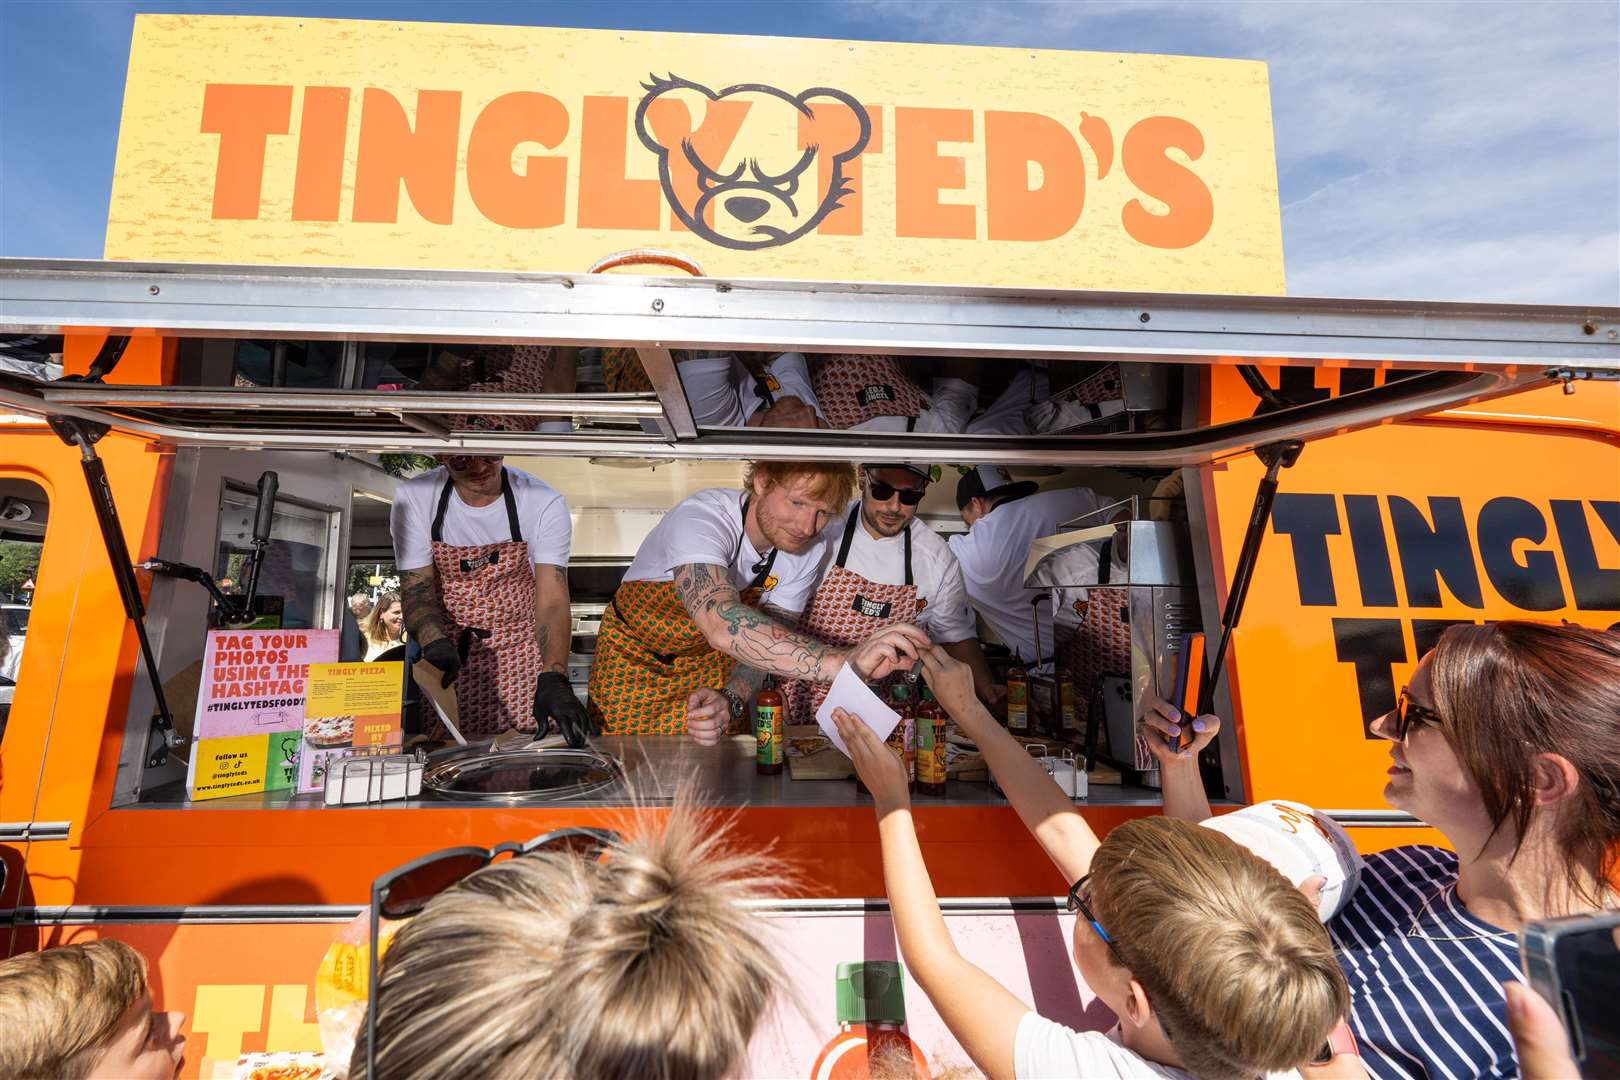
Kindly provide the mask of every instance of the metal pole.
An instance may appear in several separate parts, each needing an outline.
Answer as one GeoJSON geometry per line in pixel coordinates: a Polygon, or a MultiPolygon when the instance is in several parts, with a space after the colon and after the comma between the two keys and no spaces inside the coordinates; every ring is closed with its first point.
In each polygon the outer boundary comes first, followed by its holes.
{"type": "MultiPolygon", "coordinates": [[[[1233,582],[1221,617],[1221,635],[1199,693],[1198,712],[1204,714],[1213,711],[1216,685],[1223,671],[1233,632],[1239,622],[1279,485],[1280,469],[1293,465],[1304,445],[1300,442],[1292,441],[1263,446],[1255,452],[1268,467],[1258,487],[1234,574],[1233,582]]],[[[1182,744],[1190,743],[1192,733],[1189,727],[1183,730],[1182,744]]]]}

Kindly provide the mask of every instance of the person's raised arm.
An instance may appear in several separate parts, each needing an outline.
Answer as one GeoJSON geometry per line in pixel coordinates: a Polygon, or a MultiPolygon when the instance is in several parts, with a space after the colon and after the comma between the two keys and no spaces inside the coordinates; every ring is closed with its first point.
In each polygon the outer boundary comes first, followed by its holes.
{"type": "Polygon", "coordinates": [[[1159,763],[1164,813],[1168,816],[1192,822],[1199,822],[1211,817],[1212,813],[1198,764],[1198,753],[1215,738],[1221,727],[1220,719],[1213,715],[1200,716],[1190,721],[1192,741],[1185,749],[1176,749],[1179,739],[1189,721],[1180,709],[1149,692],[1145,705],[1143,724],[1144,736],[1150,752],[1159,763]]]}
{"type": "Polygon", "coordinates": [[[1019,816],[1071,885],[1087,873],[1100,841],[1069,798],[1024,747],[1001,727],[975,695],[971,670],[938,647],[922,651],[923,674],[930,689],[961,730],[978,745],[986,763],[1019,816]]]}
{"type": "Polygon", "coordinates": [[[992,1080],[1014,1077],[1016,1033],[1030,1007],[957,951],[942,916],[922,854],[910,812],[907,776],[899,758],[858,718],[836,708],[833,719],[862,781],[872,793],[878,821],[885,884],[900,950],[910,973],[975,1064],[992,1080]]]}
{"type": "Polygon", "coordinates": [[[830,683],[843,663],[848,662],[863,679],[878,679],[914,663],[919,650],[928,646],[928,637],[911,625],[897,624],[884,628],[850,649],[838,648],[788,628],[772,616],[743,603],[724,568],[713,564],[695,563],[675,567],[673,578],[676,594],[711,647],[767,674],[830,683]]]}
{"type": "Polygon", "coordinates": [[[1003,694],[993,681],[987,659],[979,642],[975,637],[959,641],[942,643],[942,647],[949,655],[969,668],[977,696],[984,702],[994,704],[1003,694]]]}

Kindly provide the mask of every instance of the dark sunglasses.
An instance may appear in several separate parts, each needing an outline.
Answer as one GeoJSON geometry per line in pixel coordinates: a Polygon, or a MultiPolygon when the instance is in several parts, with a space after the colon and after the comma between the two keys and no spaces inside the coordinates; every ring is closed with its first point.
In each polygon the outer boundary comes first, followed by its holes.
{"type": "Polygon", "coordinates": [[[909,506],[917,506],[923,498],[926,492],[926,488],[899,488],[876,479],[870,479],[869,484],[870,497],[876,502],[885,502],[897,495],[902,505],[909,506]]]}
{"type": "Polygon", "coordinates": [[[1444,720],[1438,712],[1416,702],[1412,698],[1408,687],[1403,687],[1399,694],[1394,716],[1393,732],[1395,741],[1405,742],[1411,727],[1425,725],[1444,726],[1444,720]]]}
{"type": "Polygon", "coordinates": [[[1110,936],[1097,919],[1089,904],[1090,896],[1086,886],[1091,875],[1087,874],[1075,882],[1068,892],[1067,911],[1071,913],[1079,912],[1084,917],[1121,966],[1129,967],[1110,936]]]}
{"type": "Polygon", "coordinates": [[[462,847],[445,849],[416,858],[378,877],[372,884],[369,932],[368,993],[366,1016],[367,1078],[375,1078],[375,1032],[379,979],[378,950],[381,915],[397,920],[418,914],[432,899],[507,853],[517,858],[539,851],[571,851],[592,860],[621,839],[617,833],[602,829],[575,827],[551,831],[524,843],[506,842],[490,848],[462,847]]]}

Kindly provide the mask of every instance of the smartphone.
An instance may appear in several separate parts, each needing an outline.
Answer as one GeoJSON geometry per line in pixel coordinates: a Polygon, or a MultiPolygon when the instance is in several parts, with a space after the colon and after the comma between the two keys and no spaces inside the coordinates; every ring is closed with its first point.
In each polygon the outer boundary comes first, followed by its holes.
{"type": "Polygon", "coordinates": [[[1620,1076],[1620,1010],[1615,1004],[1620,998],[1620,910],[1609,910],[1596,913],[1530,922],[1522,926],[1518,936],[1521,966],[1526,979],[1559,1014],[1570,1040],[1573,1056],[1585,1077],[1620,1076]]]}

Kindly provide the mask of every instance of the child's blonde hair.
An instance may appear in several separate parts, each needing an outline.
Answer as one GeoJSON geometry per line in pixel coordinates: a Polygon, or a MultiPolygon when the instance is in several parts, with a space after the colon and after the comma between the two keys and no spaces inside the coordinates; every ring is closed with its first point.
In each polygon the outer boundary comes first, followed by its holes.
{"type": "MultiPolygon", "coordinates": [[[[536,852],[489,866],[438,896],[395,936],[383,960],[377,1003],[377,1074],[390,1080],[466,1075],[643,1080],[707,1080],[740,1072],[750,1038],[783,983],[782,969],[743,902],[780,891],[761,853],[742,853],[728,842],[731,820],[683,800],[667,816],[643,810],[623,841],[598,861],[571,853],[536,852]]],[[[354,1051],[351,1078],[365,1078],[364,1036],[354,1051]]]]}
{"type": "Polygon", "coordinates": [[[1312,904],[1272,866],[1221,833],[1165,816],[1135,819],[1111,830],[1094,857],[1091,890],[1095,913],[1152,1006],[1188,1070],[1208,1080],[1224,1080],[1295,1068],[1309,1061],[1350,1007],[1350,996],[1329,937],[1312,904]]]}
{"type": "Polygon", "coordinates": [[[111,938],[20,954],[0,962],[0,1076],[15,1078],[52,1078],[56,1080],[81,1080],[89,1075],[117,1031],[122,1016],[148,992],[146,959],[131,946],[111,938]]]}

